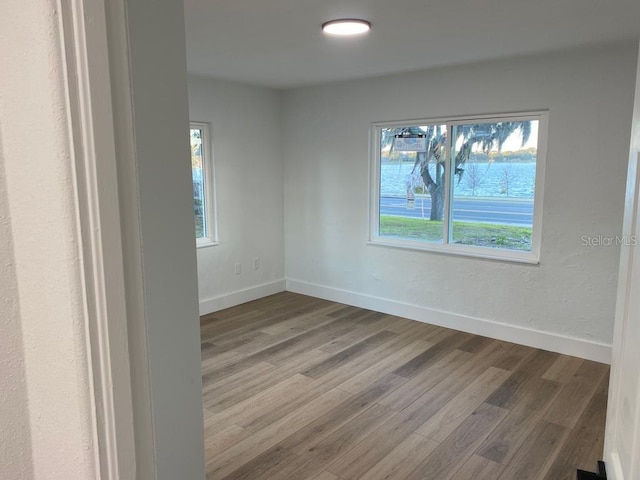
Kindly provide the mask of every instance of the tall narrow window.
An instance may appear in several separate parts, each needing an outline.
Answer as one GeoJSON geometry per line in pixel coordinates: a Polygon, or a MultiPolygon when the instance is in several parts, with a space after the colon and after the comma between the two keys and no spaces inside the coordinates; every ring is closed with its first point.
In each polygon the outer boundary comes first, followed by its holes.
{"type": "Polygon", "coordinates": [[[195,221],[195,229],[197,245],[202,246],[215,244],[217,240],[215,224],[215,213],[213,183],[213,165],[209,135],[209,124],[193,122],[190,125],[190,134],[191,156],[193,188],[193,198],[195,221]]]}
{"type": "Polygon", "coordinates": [[[544,167],[544,134],[546,130],[546,112],[522,114],[375,124],[374,133],[371,226],[371,242],[403,247],[529,262],[538,262],[544,167]]]}

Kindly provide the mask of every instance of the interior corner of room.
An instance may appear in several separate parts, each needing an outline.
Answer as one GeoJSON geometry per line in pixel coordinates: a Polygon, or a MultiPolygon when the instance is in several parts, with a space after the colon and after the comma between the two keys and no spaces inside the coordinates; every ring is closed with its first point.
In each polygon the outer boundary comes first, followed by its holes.
{"type": "Polygon", "coordinates": [[[636,254],[640,232],[640,4],[635,0],[499,1],[475,2],[236,0],[81,0],[28,2],[0,1],[0,326],[0,477],[9,479],[140,480],[263,479],[299,480],[568,479],[577,476],[630,480],[640,479],[640,263],[636,254]]]}
{"type": "Polygon", "coordinates": [[[597,248],[581,245],[581,237],[608,233],[618,236],[621,230],[637,48],[629,42],[364,79],[286,89],[277,89],[191,75],[188,90],[191,119],[210,122],[215,164],[219,246],[197,251],[201,315],[284,290],[297,292],[484,335],[608,363],[611,355],[619,247],[597,248]],[[536,266],[378,247],[367,244],[369,181],[369,128],[379,119],[406,119],[486,112],[514,112],[530,109],[549,109],[549,122],[540,261],[536,266]],[[260,270],[253,270],[252,258],[260,256],[260,270]],[[241,274],[234,273],[235,264],[242,263],[241,274]]]}

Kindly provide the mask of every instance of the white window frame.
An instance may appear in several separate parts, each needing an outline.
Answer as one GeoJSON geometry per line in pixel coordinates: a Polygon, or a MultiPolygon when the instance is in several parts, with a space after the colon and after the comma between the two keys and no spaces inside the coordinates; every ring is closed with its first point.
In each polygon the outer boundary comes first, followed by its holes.
{"type": "Polygon", "coordinates": [[[541,235],[548,122],[548,111],[547,110],[452,117],[414,119],[373,123],[371,128],[370,161],[370,172],[369,239],[368,244],[399,248],[514,262],[536,264],[540,262],[541,235]],[[531,251],[522,251],[448,243],[452,219],[451,204],[451,140],[446,145],[448,163],[445,169],[445,213],[443,221],[443,243],[439,243],[386,237],[379,235],[380,224],[379,220],[381,155],[380,155],[381,129],[413,125],[447,124],[448,138],[452,139],[451,126],[476,122],[522,121],[523,120],[535,120],[539,121],[536,164],[535,188],[531,251]]]}
{"type": "Polygon", "coordinates": [[[190,129],[200,129],[202,133],[203,179],[204,184],[203,186],[205,198],[204,212],[204,216],[207,228],[207,237],[196,238],[196,247],[200,248],[219,245],[218,236],[215,190],[213,145],[211,140],[210,129],[210,125],[208,122],[194,121],[190,121],[190,129]]]}

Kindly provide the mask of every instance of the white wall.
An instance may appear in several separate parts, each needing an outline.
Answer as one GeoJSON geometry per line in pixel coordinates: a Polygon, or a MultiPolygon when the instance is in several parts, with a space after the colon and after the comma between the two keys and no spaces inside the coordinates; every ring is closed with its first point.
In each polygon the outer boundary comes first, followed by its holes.
{"type": "Polygon", "coordinates": [[[200,306],[201,315],[207,313],[284,290],[284,246],[283,177],[280,93],[275,90],[192,76],[188,83],[190,119],[210,123],[215,167],[214,175],[216,195],[219,245],[199,248],[197,252],[200,306]],[[260,269],[253,270],[254,257],[260,257],[260,269]],[[236,263],[241,263],[241,275],[235,275],[234,269],[236,263]]]}
{"type": "MultiPolygon", "coordinates": [[[[145,392],[138,390],[146,381],[149,385],[154,438],[155,476],[158,480],[204,479],[203,419],[202,414],[200,344],[191,170],[189,146],[187,85],[183,2],[179,0],[164,1],[138,0],[127,2],[128,37],[131,71],[132,103],[135,138],[135,168],[131,168],[127,148],[119,152],[124,175],[136,174],[139,205],[140,232],[134,232],[135,224],[131,216],[138,212],[124,212],[125,260],[140,261],[144,283],[144,318],[131,315],[132,340],[130,349],[132,362],[140,361],[140,365],[133,368],[134,402],[138,416],[145,413],[145,392]],[[144,371],[146,353],[148,357],[149,372],[144,371]]],[[[135,207],[132,192],[121,193],[123,211],[135,207]]],[[[117,106],[118,122],[125,121],[125,98],[118,97],[122,104],[117,106]]],[[[147,449],[146,438],[136,437],[138,448],[147,449]]],[[[148,478],[148,466],[138,472],[138,478],[148,478]]],[[[119,138],[121,148],[127,142],[119,138]]],[[[136,272],[127,272],[136,279],[136,272]]],[[[136,305],[129,305],[136,312],[136,305]]]]}
{"type": "Polygon", "coordinates": [[[624,191],[637,47],[624,44],[371,79],[296,89],[284,94],[285,225],[287,289],[375,308],[431,322],[608,362],[610,354],[619,251],[618,247],[581,247],[581,235],[616,235],[621,232],[624,191]],[[532,266],[367,245],[368,227],[368,136],[371,122],[455,115],[533,110],[549,109],[549,129],[540,266],[532,266]]]}
{"type": "MultiPolygon", "coordinates": [[[[0,476],[7,478],[33,478],[33,466],[31,460],[31,445],[29,423],[28,399],[26,385],[21,319],[12,236],[10,217],[4,213],[0,217],[0,290],[2,294],[0,306],[0,375],[0,403],[3,407],[0,411],[0,428],[4,441],[0,442],[0,476]]],[[[4,169],[5,155],[0,137],[0,212],[9,212],[4,169]]],[[[0,133],[3,125],[0,121],[0,133]]]]}
{"type": "Polygon", "coordinates": [[[2,1],[0,13],[0,152],[3,170],[0,174],[0,320],[0,479],[50,478],[88,480],[96,477],[95,452],[88,373],[79,243],[68,120],[64,94],[64,65],[60,51],[59,13],[56,1],[26,2],[19,0],[2,1]]]}

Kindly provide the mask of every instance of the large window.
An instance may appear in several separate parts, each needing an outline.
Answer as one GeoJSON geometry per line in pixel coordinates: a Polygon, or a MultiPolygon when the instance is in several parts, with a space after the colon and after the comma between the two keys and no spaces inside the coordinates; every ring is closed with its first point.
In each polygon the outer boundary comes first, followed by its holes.
{"type": "Polygon", "coordinates": [[[213,181],[213,164],[208,124],[192,122],[190,126],[190,137],[194,208],[196,237],[198,246],[215,245],[217,240],[215,221],[214,188],[213,181]]]}
{"type": "Polygon", "coordinates": [[[534,263],[539,260],[540,232],[547,116],[544,111],[509,115],[378,123],[373,126],[372,188],[371,241],[378,244],[534,263]]]}

